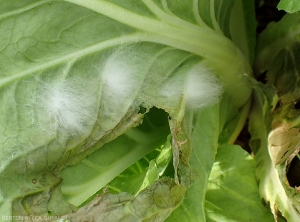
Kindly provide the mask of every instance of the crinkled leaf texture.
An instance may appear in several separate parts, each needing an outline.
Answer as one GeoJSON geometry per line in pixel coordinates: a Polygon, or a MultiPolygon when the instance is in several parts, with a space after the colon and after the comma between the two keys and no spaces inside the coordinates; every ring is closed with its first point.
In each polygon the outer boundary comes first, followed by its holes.
{"type": "Polygon", "coordinates": [[[269,204],[276,219],[279,215],[283,215],[288,221],[298,221],[300,217],[299,184],[298,164],[299,160],[297,156],[299,152],[299,117],[298,100],[300,95],[299,84],[299,62],[300,57],[299,27],[299,14],[287,15],[279,22],[271,25],[264,32],[259,40],[258,54],[256,63],[256,69],[260,71],[266,71],[266,77],[268,85],[257,84],[253,109],[250,116],[250,129],[252,136],[251,144],[254,152],[257,163],[257,175],[259,179],[260,192],[265,201],[269,204]],[[276,45],[278,46],[276,50],[270,50],[276,45]],[[268,57],[271,52],[272,56],[268,57]]]}
{"type": "Polygon", "coordinates": [[[232,142],[245,121],[252,89],[247,74],[251,75],[250,62],[253,55],[253,25],[246,24],[246,13],[239,12],[244,6],[243,1],[221,1],[219,5],[211,1],[173,1],[144,0],[140,1],[102,0],[76,0],[60,1],[38,0],[2,0],[0,4],[0,129],[0,215],[66,215],[70,218],[91,218],[110,221],[161,221],[176,216],[187,206],[191,206],[190,211],[184,210],[182,218],[201,221],[205,218],[204,203],[207,181],[212,168],[218,144],[232,142]],[[77,208],[124,170],[134,164],[141,167],[141,177],[136,176],[137,186],[132,190],[119,186],[119,190],[128,192],[115,195],[106,192],[82,208],[77,208]],[[161,124],[155,124],[153,118],[146,127],[143,123],[145,115],[152,115],[153,106],[164,111],[157,114],[163,119],[161,124]],[[165,156],[156,155],[143,166],[139,160],[157,149],[165,150],[165,156]],[[231,26],[240,20],[243,36],[231,26]],[[65,184],[61,185],[62,178],[65,184]]]}

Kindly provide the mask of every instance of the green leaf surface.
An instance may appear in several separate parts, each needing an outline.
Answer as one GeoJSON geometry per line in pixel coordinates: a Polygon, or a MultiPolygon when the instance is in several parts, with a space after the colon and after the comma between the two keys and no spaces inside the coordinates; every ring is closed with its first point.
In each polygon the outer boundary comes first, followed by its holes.
{"type": "Polygon", "coordinates": [[[205,206],[205,197],[207,190],[209,176],[213,167],[219,144],[227,144],[232,140],[231,135],[234,135],[235,130],[240,127],[239,124],[240,119],[244,118],[237,109],[229,105],[231,100],[228,96],[224,96],[219,104],[217,105],[206,108],[197,113],[192,114],[188,112],[185,117],[186,119],[186,128],[190,130],[191,136],[191,141],[192,153],[190,159],[190,163],[192,168],[198,177],[196,178],[192,187],[188,189],[182,204],[170,215],[166,221],[206,221],[205,206]]]}
{"type": "Polygon", "coordinates": [[[172,152],[170,142],[169,136],[166,143],[160,147],[156,149],[132,165],[120,174],[108,184],[104,187],[111,193],[117,193],[126,192],[133,195],[138,193],[141,189],[146,187],[153,183],[159,178],[166,175],[173,176],[174,172],[171,167],[172,152]],[[126,183],[123,182],[126,181],[126,183]]]}
{"type": "Polygon", "coordinates": [[[201,112],[194,116],[190,116],[190,118],[194,118],[193,122],[195,122],[195,126],[188,125],[192,122],[187,122],[187,128],[192,128],[191,135],[191,140],[192,152],[190,162],[192,168],[194,169],[198,176],[193,185],[187,192],[183,201],[179,208],[174,211],[166,221],[205,221],[204,205],[207,182],[210,172],[212,168],[216,153],[218,145],[219,127],[219,120],[217,119],[219,115],[219,106],[213,106],[201,111],[201,112]]]}
{"type": "Polygon", "coordinates": [[[253,158],[239,147],[232,145],[224,145],[219,148],[208,182],[205,203],[206,221],[237,221],[235,222],[244,221],[274,221],[273,215],[271,213],[262,203],[260,199],[255,173],[255,163],[253,158]]]}
{"type": "Polygon", "coordinates": [[[108,184],[104,187],[111,193],[118,193],[125,192],[131,194],[137,194],[141,189],[146,187],[150,185],[154,182],[159,178],[163,176],[174,176],[174,171],[171,166],[172,152],[172,148],[170,142],[171,138],[168,136],[166,143],[157,148],[153,151],[132,165],[120,174],[108,184]],[[126,181],[126,183],[123,182],[126,181]]]}
{"type": "Polygon", "coordinates": [[[256,42],[255,29],[256,31],[256,18],[254,17],[255,13],[255,5],[253,1],[245,0],[235,0],[233,5],[233,9],[231,10],[229,27],[230,29],[230,35],[233,41],[239,48],[249,59],[251,65],[254,61],[256,42]]]}
{"type": "Polygon", "coordinates": [[[278,23],[271,22],[259,37],[258,42],[256,59],[255,64],[255,68],[258,73],[259,74],[267,70],[271,65],[271,64],[280,51],[287,47],[290,47],[293,43],[299,39],[300,32],[299,25],[300,15],[297,13],[293,14],[288,14],[283,17],[278,23]]]}
{"type": "MultiPolygon", "coordinates": [[[[120,0],[68,0],[64,1],[38,0],[2,0],[0,7],[0,129],[0,215],[46,215],[59,211],[54,207],[56,200],[62,203],[60,214],[78,210],[62,200],[62,192],[74,205],[80,205],[124,170],[158,147],[166,143],[170,131],[166,122],[156,128],[140,126],[147,111],[154,106],[165,111],[162,117],[170,116],[171,140],[173,155],[173,178],[163,179],[156,177],[168,166],[169,158],[161,160],[157,156],[142,166],[143,181],[133,193],[145,187],[135,198],[129,194],[122,194],[129,207],[122,209],[126,215],[129,208],[131,220],[163,220],[180,204],[187,189],[195,183],[196,174],[205,177],[193,188],[203,205],[205,188],[212,165],[222,124],[233,122],[227,135],[223,134],[222,141],[230,141],[239,129],[235,124],[240,118],[242,123],[246,117],[238,114],[238,110],[249,101],[252,90],[249,80],[251,70],[247,40],[231,41],[233,31],[230,27],[233,19],[229,16],[234,8],[233,1],[204,1],[130,0],[125,2],[120,0]],[[233,114],[219,117],[221,92],[225,94],[230,106],[225,111],[234,110],[233,114]],[[159,200],[152,200],[158,186],[159,200]],[[145,206],[139,210],[137,206],[146,199],[145,206]],[[67,172],[69,166],[74,167],[75,171],[67,172]],[[169,192],[165,200],[162,192],[169,192]],[[199,122],[198,118],[203,119],[204,125],[199,122]],[[207,140],[205,134],[213,136],[207,140]],[[190,156],[194,148],[196,155],[190,156]],[[208,157],[202,156],[202,152],[207,153],[208,157]],[[209,9],[206,13],[201,6],[209,9]],[[168,205],[164,209],[164,199],[168,205]],[[66,184],[60,187],[61,180],[66,184]],[[199,148],[202,143],[205,150],[199,148]],[[75,180],[81,185],[75,186],[75,180]]],[[[247,24],[240,38],[248,38],[250,34],[247,24]]],[[[116,195],[108,194],[108,200],[114,207],[116,195]]],[[[84,218],[88,206],[78,213],[84,218]]],[[[191,212],[191,217],[198,213],[198,209],[191,212]]],[[[116,220],[116,214],[111,214],[111,220],[116,220]]],[[[199,216],[204,216],[202,205],[199,216]]],[[[187,198],[189,204],[193,189],[187,198]]],[[[196,207],[196,202],[192,200],[191,205],[196,207]]]]}
{"type": "Polygon", "coordinates": [[[282,103],[293,102],[299,98],[300,94],[299,84],[300,76],[299,72],[300,68],[299,63],[297,62],[300,57],[300,41],[294,41],[294,43],[286,47],[279,52],[272,62],[267,74],[268,79],[268,83],[274,86],[278,91],[278,96],[283,100],[282,103]]]}
{"type": "Polygon", "coordinates": [[[300,2],[296,0],[280,0],[280,1],[277,7],[278,7],[279,10],[284,10],[289,13],[294,13],[300,11],[300,2]]]}

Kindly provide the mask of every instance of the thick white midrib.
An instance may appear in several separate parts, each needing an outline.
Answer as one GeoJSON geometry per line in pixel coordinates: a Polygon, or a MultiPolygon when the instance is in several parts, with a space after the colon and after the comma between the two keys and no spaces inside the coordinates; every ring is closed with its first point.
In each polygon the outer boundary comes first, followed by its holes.
{"type": "Polygon", "coordinates": [[[198,0],[193,0],[193,11],[194,17],[197,23],[201,26],[207,26],[202,19],[199,14],[199,9],[197,8],[199,8],[198,4],[199,4],[198,0]]]}
{"type": "Polygon", "coordinates": [[[37,72],[48,69],[51,67],[68,62],[72,63],[78,59],[90,54],[97,52],[110,47],[119,45],[135,43],[141,41],[145,41],[163,44],[168,45],[175,48],[188,51],[193,53],[197,53],[198,49],[192,44],[182,44],[176,41],[176,40],[164,38],[165,37],[150,34],[138,33],[129,35],[123,36],[113,39],[101,42],[65,55],[35,66],[18,73],[14,74],[11,76],[1,79],[0,80],[0,87],[13,81],[27,76],[32,75],[37,72]]]}
{"type": "MultiPolygon", "coordinates": [[[[191,33],[199,34],[199,35],[203,34],[203,33],[202,29],[200,32],[199,28],[204,29],[205,29],[205,34],[210,33],[211,35],[215,35],[215,31],[210,28],[203,22],[201,24],[199,23],[200,26],[190,23],[184,20],[183,20],[172,13],[172,11],[168,8],[167,1],[163,1],[163,6],[165,7],[164,11],[165,9],[169,14],[166,13],[162,10],[151,0],[142,0],[147,7],[160,19],[165,22],[166,22],[176,27],[182,28],[184,30],[191,33]]],[[[196,9],[198,14],[198,12],[197,7],[195,10],[196,5],[194,4],[192,9],[194,14],[196,9]]]]}
{"type": "MultiPolygon", "coordinates": [[[[190,26],[184,27],[179,27],[164,20],[159,20],[143,16],[130,11],[110,2],[101,0],[64,0],[66,1],[83,7],[89,9],[113,19],[119,22],[150,34],[154,34],[161,37],[179,42],[183,42],[183,44],[191,45],[195,48],[197,48],[197,54],[213,60],[217,60],[225,65],[230,62],[223,61],[232,56],[231,53],[235,54],[236,48],[231,41],[215,32],[207,29],[196,26],[198,28],[190,28],[190,26]],[[214,46],[218,45],[218,47],[214,46]]],[[[169,20],[169,17],[164,17],[169,20]]]]}
{"type": "Polygon", "coordinates": [[[216,0],[210,0],[210,15],[212,23],[214,28],[218,33],[222,33],[222,32],[218,23],[216,20],[215,8],[214,7],[215,3],[214,1],[216,0]]]}
{"type": "Polygon", "coordinates": [[[33,67],[12,75],[12,76],[7,77],[0,80],[0,87],[16,80],[33,74],[42,70],[45,70],[60,64],[68,62],[73,62],[78,59],[85,56],[102,50],[106,48],[118,45],[128,44],[135,43],[141,41],[146,41],[151,42],[158,43],[171,46],[175,48],[191,52],[199,55],[199,49],[193,44],[181,42],[175,39],[169,39],[165,37],[153,34],[139,33],[123,36],[113,39],[98,43],[93,45],[76,51],[52,60],[46,62],[41,64],[37,64],[37,65],[33,67]]]}
{"type": "MultiPolygon", "coordinates": [[[[0,80],[0,87],[8,83],[20,78],[31,75],[36,72],[49,68],[61,63],[75,60],[86,55],[90,54],[105,48],[118,45],[129,44],[136,42],[145,41],[167,45],[179,49],[194,53],[208,59],[216,70],[221,70],[228,79],[234,79],[244,71],[238,72],[236,70],[240,65],[244,66],[244,62],[237,53],[237,49],[230,40],[218,34],[212,35],[205,30],[200,28],[191,33],[187,30],[175,26],[164,21],[150,18],[136,14],[123,8],[109,2],[100,0],[65,0],[65,1],[76,4],[100,13],[129,26],[137,28],[140,32],[130,35],[118,37],[117,38],[101,42],[91,46],[63,56],[59,58],[55,58],[42,64],[37,64],[36,66],[12,75],[0,80]],[[225,66],[229,69],[224,70],[225,66]],[[234,65],[232,66],[234,60],[234,65]]],[[[232,80],[230,80],[226,85],[233,85],[232,80]]]]}
{"type": "MultiPolygon", "coordinates": [[[[232,41],[221,35],[216,32],[209,31],[208,33],[207,28],[196,27],[198,29],[193,29],[181,27],[171,24],[162,17],[155,19],[140,15],[121,7],[108,1],[100,0],[64,0],[66,1],[81,6],[106,16],[119,22],[134,28],[143,32],[148,36],[153,36],[153,39],[149,39],[147,41],[163,44],[194,53],[202,57],[207,59],[209,67],[214,67],[215,73],[219,73],[221,79],[226,87],[226,89],[234,99],[233,102],[240,106],[246,102],[250,94],[251,88],[250,90],[249,83],[245,77],[241,78],[244,73],[249,74],[251,69],[246,58],[233,43],[232,41]],[[232,90],[233,88],[240,93],[238,95],[232,90]]],[[[152,4],[148,4],[150,10],[158,10],[157,8],[152,6],[152,4]]],[[[143,2],[152,2],[149,0],[143,0],[143,2]]],[[[170,15],[164,18],[170,19],[170,15]]],[[[159,14],[158,12],[153,14],[159,14]]]]}
{"type": "Polygon", "coordinates": [[[192,52],[217,62],[221,66],[226,66],[232,61],[232,57],[231,53],[235,53],[236,49],[232,43],[223,36],[216,34],[211,36],[211,32],[208,33],[200,28],[192,33],[188,32],[191,30],[185,30],[162,21],[153,19],[136,14],[109,2],[98,0],[65,0],[67,1],[85,7],[128,25],[135,27],[145,32],[144,34],[140,33],[134,35],[121,37],[96,44],[61,57],[44,63],[23,71],[12,76],[0,80],[0,87],[5,84],[14,80],[61,63],[72,59],[72,60],[108,47],[116,45],[121,45],[125,43],[131,43],[141,41],[147,41],[159,43],[171,46],[180,49],[192,52]],[[211,47],[217,45],[219,47],[211,47]],[[227,61],[228,57],[230,61],[227,61]]]}

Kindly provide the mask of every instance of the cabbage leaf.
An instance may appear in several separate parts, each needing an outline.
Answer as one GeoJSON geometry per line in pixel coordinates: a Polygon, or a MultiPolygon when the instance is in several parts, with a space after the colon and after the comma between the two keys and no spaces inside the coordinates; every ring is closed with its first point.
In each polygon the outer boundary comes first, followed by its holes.
{"type": "Polygon", "coordinates": [[[257,176],[259,181],[260,193],[265,202],[269,204],[276,221],[282,216],[289,221],[298,221],[300,209],[297,168],[298,155],[299,151],[299,114],[298,101],[300,94],[298,80],[299,82],[299,51],[300,47],[298,29],[299,14],[287,14],[280,22],[271,24],[262,34],[259,40],[259,46],[255,64],[258,71],[265,74],[268,85],[258,84],[256,86],[254,101],[250,117],[251,145],[253,149],[257,163],[257,176]]]}
{"type": "Polygon", "coordinates": [[[289,13],[294,13],[300,11],[300,5],[299,1],[295,0],[280,0],[280,1],[277,6],[279,10],[284,10],[289,13]]]}
{"type": "MultiPolygon", "coordinates": [[[[127,0],[57,0],[2,0],[0,4],[0,113],[0,148],[0,215],[7,221],[14,221],[18,215],[29,221],[37,219],[36,215],[42,216],[37,220],[55,220],[57,216],[74,221],[93,220],[104,221],[204,221],[212,217],[205,205],[206,191],[211,188],[209,177],[213,168],[218,148],[234,142],[247,119],[252,94],[251,69],[254,54],[255,24],[249,1],[221,1],[127,0]]],[[[262,211],[264,207],[256,203],[262,211]]]]}

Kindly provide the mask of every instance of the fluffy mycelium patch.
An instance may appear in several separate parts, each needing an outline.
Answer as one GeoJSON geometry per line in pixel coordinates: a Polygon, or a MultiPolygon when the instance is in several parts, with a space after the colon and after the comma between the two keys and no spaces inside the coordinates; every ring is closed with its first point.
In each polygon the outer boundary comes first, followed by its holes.
{"type": "Polygon", "coordinates": [[[192,67],[188,74],[187,82],[186,80],[183,94],[185,95],[186,99],[187,106],[196,109],[214,104],[218,102],[220,98],[222,91],[222,87],[218,81],[214,74],[211,73],[209,69],[200,63],[192,67]]]}
{"type": "Polygon", "coordinates": [[[117,98],[115,97],[126,97],[133,89],[137,82],[135,78],[134,72],[136,72],[136,71],[132,65],[125,59],[124,61],[125,54],[121,52],[118,52],[109,57],[109,58],[106,62],[103,69],[102,76],[105,90],[108,90],[110,93],[107,95],[109,96],[115,99],[117,98]]]}
{"type": "Polygon", "coordinates": [[[119,49],[110,55],[104,64],[102,69],[101,76],[103,84],[102,91],[102,96],[100,108],[100,113],[101,125],[102,129],[106,130],[110,130],[117,125],[124,116],[128,110],[133,104],[140,90],[142,83],[147,72],[143,71],[144,67],[141,62],[142,58],[137,58],[135,55],[137,54],[130,48],[125,49],[119,49]]]}
{"type": "Polygon", "coordinates": [[[85,134],[88,129],[94,124],[96,116],[95,115],[97,107],[97,98],[96,94],[91,86],[84,81],[80,81],[75,79],[68,79],[57,83],[43,83],[44,87],[44,90],[41,96],[42,100],[40,104],[44,110],[45,114],[45,119],[51,120],[50,121],[52,128],[56,129],[60,129],[70,135],[79,134],[85,134]]]}
{"type": "Polygon", "coordinates": [[[223,92],[222,87],[215,76],[204,64],[198,63],[189,68],[185,68],[169,79],[162,85],[160,91],[164,101],[175,108],[178,107],[180,101],[183,100],[185,103],[187,108],[192,109],[199,109],[207,106],[212,105],[219,101],[222,93],[223,92]]]}

